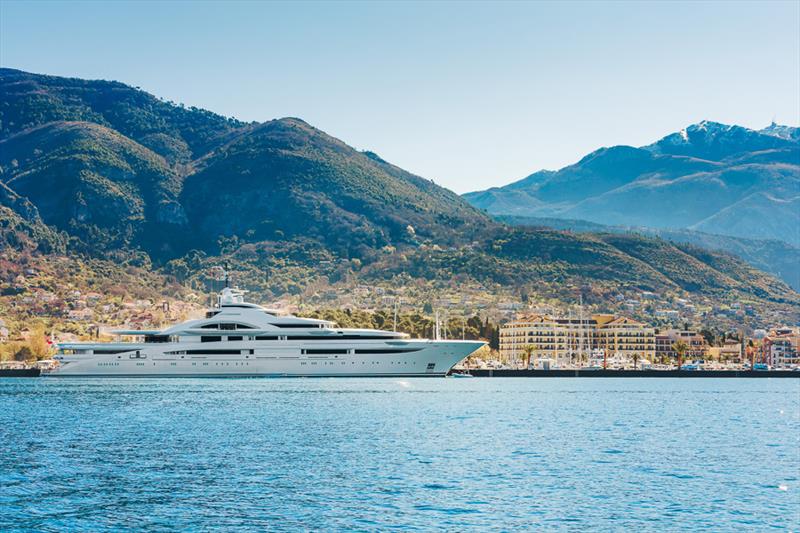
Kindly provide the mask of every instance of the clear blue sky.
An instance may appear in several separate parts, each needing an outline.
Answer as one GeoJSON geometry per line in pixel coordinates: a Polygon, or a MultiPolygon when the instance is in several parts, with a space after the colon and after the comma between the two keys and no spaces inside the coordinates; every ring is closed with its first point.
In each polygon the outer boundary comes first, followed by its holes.
{"type": "Polygon", "coordinates": [[[541,168],[560,168],[599,147],[617,144],[642,145],[703,119],[761,128],[773,119],[796,126],[800,121],[800,2],[615,3],[415,3],[105,2],[23,2],[0,0],[0,65],[54,75],[120,80],[165,98],[246,120],[262,121],[283,116],[297,116],[360,149],[373,150],[391,162],[460,192],[509,183],[541,168]]]}

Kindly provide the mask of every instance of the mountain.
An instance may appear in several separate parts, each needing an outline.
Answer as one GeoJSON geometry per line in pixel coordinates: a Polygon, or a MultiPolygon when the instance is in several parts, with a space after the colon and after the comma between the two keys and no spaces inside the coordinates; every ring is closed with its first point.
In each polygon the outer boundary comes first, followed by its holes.
{"type": "Polygon", "coordinates": [[[578,219],[609,225],[645,226],[655,228],[686,229],[747,238],[781,240],[800,247],[800,134],[796,128],[774,124],[760,131],[703,121],[644,147],[617,146],[599,149],[574,164],[557,171],[540,171],[510,185],[463,195],[471,204],[491,214],[578,219]]]}
{"type": "Polygon", "coordinates": [[[0,68],[0,93],[3,99],[2,120],[0,124],[0,137],[4,138],[37,126],[54,122],[88,122],[112,129],[172,161],[187,162],[206,153],[244,125],[242,122],[192,107],[187,108],[165,101],[136,88],[115,81],[87,80],[34,74],[7,68],[0,68]]]}
{"type": "Polygon", "coordinates": [[[259,124],[203,158],[196,166],[196,171],[185,179],[181,200],[193,230],[212,239],[198,244],[210,247],[216,234],[243,235],[254,241],[310,238],[341,254],[369,255],[369,251],[389,245],[407,244],[434,239],[440,243],[463,242],[490,221],[487,217],[471,208],[457,195],[389,164],[372,155],[358,152],[340,141],[294,117],[259,124]]]}
{"type": "Polygon", "coordinates": [[[447,243],[455,233],[466,237],[489,220],[455,194],[393,166],[373,155],[361,153],[298,119],[289,118],[249,125],[196,109],[184,109],[117,82],[91,81],[41,76],[6,69],[0,72],[0,88],[4,96],[0,133],[0,160],[4,183],[36,205],[44,222],[68,233],[89,249],[141,248],[156,259],[172,258],[194,248],[217,254],[219,238],[238,237],[253,241],[310,238],[346,255],[401,242],[434,237],[447,243]]]}
{"type": "Polygon", "coordinates": [[[44,253],[64,253],[66,245],[66,238],[42,222],[37,209],[29,200],[18,195],[4,184],[0,183],[0,249],[38,250],[44,253]]]}
{"type": "MultiPolygon", "coordinates": [[[[468,285],[506,294],[548,294],[548,298],[573,300],[573,287],[590,286],[603,294],[642,290],[696,294],[714,301],[750,301],[779,306],[800,304],[800,297],[782,282],[730,256],[650,237],[603,234],[580,235],[551,229],[512,228],[494,220],[452,192],[393,165],[371,152],[360,152],[298,118],[284,118],[261,123],[247,123],[195,108],[185,108],[118,82],[67,79],[0,68],[0,236],[5,249],[32,253],[107,258],[117,265],[151,270],[201,289],[210,267],[228,261],[247,286],[269,298],[357,280],[392,283],[397,279],[414,286],[468,285]]],[[[718,164],[654,149],[615,148],[584,163],[584,176],[607,175],[618,161],[637,160],[638,169],[616,176],[621,187],[657,162],[664,174],[677,175],[689,164],[704,172],[718,164]]],[[[551,172],[532,179],[542,181],[539,188],[566,205],[581,199],[560,183],[576,178],[551,172]]],[[[779,152],[787,141],[774,134],[775,147],[763,150],[779,152]]],[[[611,189],[597,179],[595,195],[611,189]]]]}
{"type": "Polygon", "coordinates": [[[637,226],[609,226],[583,220],[510,216],[498,216],[500,220],[512,225],[542,228],[551,228],[580,233],[632,233],[653,236],[672,242],[689,244],[710,250],[715,250],[731,254],[742,259],[759,270],[773,274],[792,286],[796,291],[800,290],[800,249],[783,241],[751,239],[706,233],[700,231],[683,229],[662,229],[637,226]]]}

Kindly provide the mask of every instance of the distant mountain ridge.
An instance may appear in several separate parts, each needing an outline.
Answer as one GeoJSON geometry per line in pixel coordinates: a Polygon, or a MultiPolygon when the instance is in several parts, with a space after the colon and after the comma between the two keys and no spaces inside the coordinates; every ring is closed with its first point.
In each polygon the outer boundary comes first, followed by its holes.
{"type": "MultiPolygon", "coordinates": [[[[297,118],[284,118],[261,123],[247,123],[199,109],[180,107],[122,83],[61,78],[0,68],[0,244],[49,254],[50,249],[113,259],[119,263],[155,268],[183,280],[224,260],[247,273],[253,287],[278,295],[324,278],[326,283],[356,275],[378,280],[386,276],[410,276],[421,283],[445,279],[468,279],[534,291],[546,282],[557,288],[592,283],[617,288],[695,292],[718,299],[740,296],[784,304],[800,303],[800,296],[782,282],[727,255],[641,236],[577,235],[556,230],[511,228],[492,219],[453,192],[396,167],[370,152],[360,152],[297,118]]],[[[666,158],[644,149],[648,158],[666,158]]]]}
{"type": "Polygon", "coordinates": [[[573,219],[566,219],[508,216],[500,215],[499,219],[515,226],[544,227],[570,231],[580,233],[631,233],[656,236],[671,242],[686,243],[707,249],[724,251],[743,259],[757,268],[775,275],[786,282],[796,290],[800,290],[800,249],[780,240],[760,240],[706,233],[688,229],[661,229],[642,227],[620,226],[608,226],[592,222],[573,219]]]}
{"type": "Polygon", "coordinates": [[[598,149],[574,164],[557,171],[541,171],[506,186],[464,194],[469,203],[494,215],[506,215],[579,219],[610,225],[623,225],[678,229],[682,228],[748,238],[781,240],[800,247],[800,128],[773,124],[759,131],[704,120],[644,147],[618,146],[598,149]]]}

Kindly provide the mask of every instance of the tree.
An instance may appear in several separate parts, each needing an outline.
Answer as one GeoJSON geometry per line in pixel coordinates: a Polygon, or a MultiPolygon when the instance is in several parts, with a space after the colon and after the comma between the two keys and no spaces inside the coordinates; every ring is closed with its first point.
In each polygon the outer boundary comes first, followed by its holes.
{"type": "Polygon", "coordinates": [[[672,348],[677,354],[678,360],[678,370],[681,370],[683,361],[683,357],[688,349],[688,345],[682,340],[678,340],[673,343],[672,348]]]}
{"type": "Polygon", "coordinates": [[[495,350],[499,350],[499,330],[495,329],[494,329],[491,336],[489,340],[489,344],[490,348],[495,350]]]}
{"type": "Polygon", "coordinates": [[[537,346],[532,344],[528,344],[523,347],[523,352],[525,355],[525,360],[526,362],[525,369],[530,369],[531,356],[533,352],[537,350],[537,346]]]}
{"type": "Polygon", "coordinates": [[[640,357],[638,353],[634,353],[632,357],[633,357],[634,366],[634,370],[638,369],[637,368],[637,365],[640,357]]]}
{"type": "Polygon", "coordinates": [[[716,336],[714,332],[707,328],[701,330],[700,333],[704,338],[706,342],[709,346],[716,346],[716,336]]]}
{"type": "Polygon", "coordinates": [[[20,362],[25,362],[34,358],[33,354],[31,350],[28,346],[24,345],[14,354],[14,360],[20,362]]]}

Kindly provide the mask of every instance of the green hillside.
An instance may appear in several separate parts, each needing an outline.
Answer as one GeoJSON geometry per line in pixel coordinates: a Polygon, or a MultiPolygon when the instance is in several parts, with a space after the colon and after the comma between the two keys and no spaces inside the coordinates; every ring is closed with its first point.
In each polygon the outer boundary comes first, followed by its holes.
{"type": "Polygon", "coordinates": [[[0,112],[0,137],[6,137],[30,128],[53,122],[66,121],[90,122],[111,128],[175,162],[185,162],[203,155],[245,124],[198,108],[186,108],[165,101],[136,88],[115,81],[87,80],[34,74],[12,69],[0,68],[0,91],[4,104],[0,112]]]}
{"type": "Polygon", "coordinates": [[[539,217],[499,216],[498,219],[511,225],[558,229],[581,233],[634,233],[659,237],[670,242],[690,244],[700,248],[725,252],[740,258],[759,270],[773,274],[787,283],[796,290],[800,290],[800,249],[780,240],[768,239],[751,239],[707,233],[688,229],[662,229],[639,226],[611,226],[575,219],[544,218],[539,217]]]}
{"type": "Polygon", "coordinates": [[[489,218],[472,208],[457,195],[360,152],[297,119],[289,118],[261,124],[210,154],[196,165],[199,170],[185,179],[181,202],[185,207],[192,229],[206,239],[197,244],[212,251],[218,236],[238,236],[249,241],[311,239],[342,255],[369,256],[371,251],[387,245],[411,245],[426,240],[447,243],[465,242],[473,238],[481,228],[490,223],[489,218]]]}

